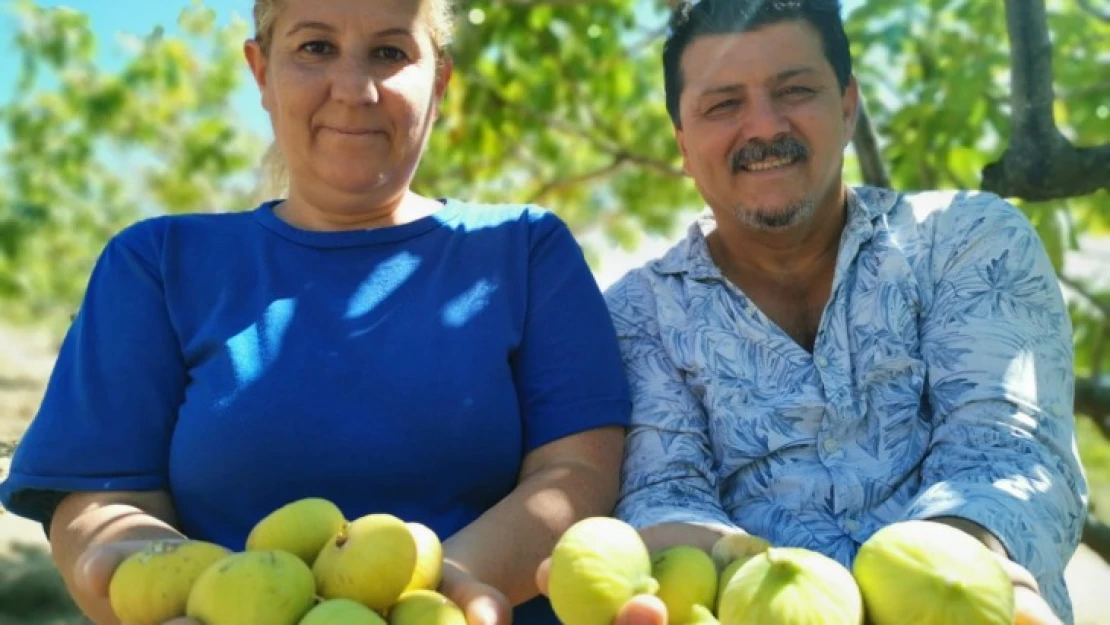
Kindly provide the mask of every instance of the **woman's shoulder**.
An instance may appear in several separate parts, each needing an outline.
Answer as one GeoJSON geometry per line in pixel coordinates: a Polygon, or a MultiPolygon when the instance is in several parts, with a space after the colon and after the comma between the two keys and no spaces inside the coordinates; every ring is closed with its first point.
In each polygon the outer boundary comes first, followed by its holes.
{"type": "Polygon", "coordinates": [[[201,239],[210,240],[221,235],[240,237],[251,227],[255,219],[253,215],[254,209],[235,211],[203,213],[168,214],[153,215],[136,221],[125,227],[111,238],[108,246],[123,246],[138,252],[160,250],[171,236],[177,242],[183,242],[192,239],[201,239]]]}
{"type": "Polygon", "coordinates": [[[518,227],[527,229],[548,227],[565,228],[565,223],[554,211],[538,205],[521,203],[496,203],[464,200],[449,198],[446,203],[454,208],[460,222],[470,229],[475,228],[502,227],[518,227]]]}

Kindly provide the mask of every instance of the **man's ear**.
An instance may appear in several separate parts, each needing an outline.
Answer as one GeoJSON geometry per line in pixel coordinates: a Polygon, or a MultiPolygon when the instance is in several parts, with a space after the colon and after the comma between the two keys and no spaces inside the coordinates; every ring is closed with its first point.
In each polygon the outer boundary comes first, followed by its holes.
{"type": "Polygon", "coordinates": [[[258,41],[253,39],[248,39],[244,44],[243,49],[244,55],[253,77],[259,89],[261,96],[263,108],[268,111],[270,110],[267,92],[267,74],[268,60],[258,41]]]}
{"type": "Polygon", "coordinates": [[[842,96],[842,113],[846,130],[846,135],[845,148],[854,135],[860,109],[860,97],[858,83],[855,77],[851,76],[842,96]]]}
{"type": "Polygon", "coordinates": [[[675,125],[673,128],[676,140],[682,156],[682,167],[683,171],[687,176],[691,176],[689,164],[689,157],[683,131],[679,126],[675,125]]]}

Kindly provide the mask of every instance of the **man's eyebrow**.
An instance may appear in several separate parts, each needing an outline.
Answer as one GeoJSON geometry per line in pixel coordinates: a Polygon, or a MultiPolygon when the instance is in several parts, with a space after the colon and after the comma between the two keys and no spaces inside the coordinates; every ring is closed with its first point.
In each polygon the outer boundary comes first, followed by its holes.
{"type": "Polygon", "coordinates": [[[808,67],[800,67],[796,68],[791,68],[779,73],[775,76],[775,80],[780,82],[788,80],[795,77],[815,74],[817,73],[815,69],[808,67]]]}
{"type": "Polygon", "coordinates": [[[699,95],[702,97],[739,93],[743,91],[743,87],[736,84],[727,84],[707,87],[699,95]]]}

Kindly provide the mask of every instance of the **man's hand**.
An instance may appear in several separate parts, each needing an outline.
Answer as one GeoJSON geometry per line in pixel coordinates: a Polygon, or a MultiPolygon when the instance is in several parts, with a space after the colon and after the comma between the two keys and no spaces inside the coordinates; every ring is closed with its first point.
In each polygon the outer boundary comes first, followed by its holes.
{"type": "Polygon", "coordinates": [[[461,568],[448,561],[444,563],[443,579],[439,591],[460,607],[465,615],[468,625],[507,625],[511,624],[512,610],[511,605],[504,594],[494,587],[480,581],[461,568]]]}
{"type": "Polygon", "coordinates": [[[994,553],[996,557],[1010,578],[1014,588],[1015,606],[1015,625],[1062,625],[1062,621],[1056,616],[1040,593],[1039,586],[1030,572],[1002,554],[994,553]]]}
{"type": "MultiPolygon", "coordinates": [[[[658,597],[651,595],[640,595],[632,598],[620,611],[613,625],[667,625],[667,613],[665,605],[658,597]]],[[[536,574],[536,584],[542,594],[547,595],[550,564],[550,557],[541,563],[536,574]]]]}
{"type": "Polygon", "coordinates": [[[1007,552],[999,539],[985,528],[975,523],[959,517],[936,517],[928,520],[956,528],[974,537],[986,546],[998,560],[1002,567],[1009,577],[1014,588],[1015,602],[1015,625],[1062,625],[1062,621],[1055,615],[1041,594],[1038,584],[1030,572],[1009,558],[1007,552]]]}

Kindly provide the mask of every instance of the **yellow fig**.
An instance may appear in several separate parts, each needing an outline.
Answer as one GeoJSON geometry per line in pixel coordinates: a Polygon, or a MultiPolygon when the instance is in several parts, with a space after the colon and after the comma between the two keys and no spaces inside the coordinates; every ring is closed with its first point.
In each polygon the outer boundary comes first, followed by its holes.
{"type": "Polygon", "coordinates": [[[718,576],[717,569],[711,557],[703,550],[690,546],[674,546],[655,553],[652,557],[652,575],[658,583],[659,587],[656,594],[667,607],[669,625],[682,625],[692,619],[693,608],[699,605],[711,608],[715,605],[718,576]]]}
{"type": "Polygon", "coordinates": [[[772,548],[746,561],[732,576],[722,593],[717,615],[722,625],[746,625],[756,623],[763,625],[861,625],[863,617],[863,608],[859,590],[850,572],[841,564],[817,552],[798,548],[772,548]]]}
{"type": "Polygon", "coordinates": [[[649,553],[636,530],[622,521],[607,517],[592,517],[580,521],[571,526],[558,541],[552,552],[548,585],[549,595],[552,607],[562,623],[569,625],[610,625],[622,606],[636,594],[654,594],[658,589],[658,583],[651,576],[651,561],[649,553]]]}
{"type": "Polygon", "coordinates": [[[229,556],[206,569],[197,580],[188,598],[187,615],[207,625],[296,625],[313,606],[315,599],[315,588],[311,570],[300,558],[284,551],[248,551],[229,556]]]}
{"type": "Polygon", "coordinates": [[[298,625],[387,625],[387,623],[379,614],[357,602],[346,599],[328,599],[313,607],[302,619],[298,625]]]}
{"type": "Polygon", "coordinates": [[[1011,625],[1014,621],[1014,593],[1009,577],[995,557],[982,543],[964,532],[949,526],[929,521],[906,521],[884,527],[862,545],[853,566],[853,572],[861,589],[870,620],[875,625],[913,624],[918,625],[1011,625]]]}
{"type": "Polygon", "coordinates": [[[118,620],[129,625],[160,625],[174,618],[184,616],[191,587],[204,570],[214,563],[231,555],[230,551],[218,545],[201,541],[153,541],[142,550],[127,557],[116,569],[109,583],[109,602],[118,620]]]}
{"type": "Polygon", "coordinates": [[[379,612],[385,612],[396,600],[413,577],[416,565],[417,549],[413,534],[403,521],[394,516],[386,514],[371,514],[352,521],[323,547],[317,557],[313,567],[317,590],[322,597],[351,599],[379,612]]]}
{"type": "Polygon", "coordinates": [[[424,589],[425,590],[434,590],[438,589],[442,576],[443,554],[442,544],[436,533],[428,527],[420,523],[408,522],[407,525],[414,538],[416,545],[416,564],[412,578],[406,586],[405,591],[424,589]]]}
{"type": "Polygon", "coordinates": [[[278,550],[287,552],[297,556],[310,566],[325,543],[340,531],[346,523],[343,513],[336,505],[325,499],[317,498],[305,498],[285,505],[272,512],[256,524],[248,536],[246,543],[246,550],[278,550]]]}
{"type": "Polygon", "coordinates": [[[451,601],[437,592],[428,590],[412,590],[404,593],[390,609],[389,614],[389,625],[467,625],[466,619],[461,609],[451,601]]]}
{"type": "Polygon", "coordinates": [[[726,566],[724,570],[720,573],[718,586],[715,606],[719,606],[722,595],[729,582],[739,568],[754,556],[744,558],[744,557],[734,560],[726,566]]]}
{"type": "Polygon", "coordinates": [[[719,621],[710,609],[702,605],[695,605],[691,610],[691,615],[689,619],[682,624],[684,625],[719,625],[719,621]]]}

